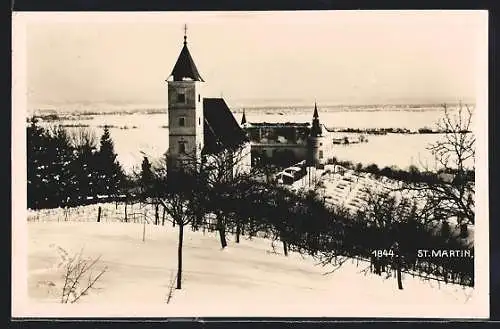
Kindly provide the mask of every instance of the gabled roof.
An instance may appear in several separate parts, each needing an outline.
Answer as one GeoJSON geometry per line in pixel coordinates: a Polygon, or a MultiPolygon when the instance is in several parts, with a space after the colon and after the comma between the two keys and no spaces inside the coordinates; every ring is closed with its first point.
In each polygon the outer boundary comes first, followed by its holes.
{"type": "Polygon", "coordinates": [[[245,132],[237,122],[223,98],[204,98],[203,101],[204,123],[204,143],[205,145],[203,151],[206,154],[212,154],[217,153],[225,149],[229,149],[233,150],[249,140],[245,132]]]}
{"type": "Polygon", "coordinates": [[[204,81],[199,73],[197,68],[191,55],[188,49],[186,39],[184,45],[182,49],[175,65],[169,77],[172,76],[174,77],[174,81],[182,81],[184,77],[191,79],[195,81],[199,81],[204,82],[204,81]]]}

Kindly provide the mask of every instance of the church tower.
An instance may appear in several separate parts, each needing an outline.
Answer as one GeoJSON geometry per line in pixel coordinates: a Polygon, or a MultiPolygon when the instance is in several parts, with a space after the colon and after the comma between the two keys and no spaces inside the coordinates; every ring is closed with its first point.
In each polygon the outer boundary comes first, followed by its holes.
{"type": "Polygon", "coordinates": [[[309,165],[315,166],[320,163],[325,163],[325,153],[326,139],[323,133],[322,127],[320,123],[316,101],[315,103],[312,125],[308,141],[308,159],[309,165]]]}
{"type": "Polygon", "coordinates": [[[201,152],[204,146],[204,124],[203,105],[202,84],[205,82],[199,73],[187,46],[187,27],[184,25],[184,40],[182,49],[175,65],[167,81],[168,87],[168,112],[169,134],[169,147],[167,155],[167,160],[168,170],[177,170],[187,163],[199,162],[201,158],[201,152]]]}

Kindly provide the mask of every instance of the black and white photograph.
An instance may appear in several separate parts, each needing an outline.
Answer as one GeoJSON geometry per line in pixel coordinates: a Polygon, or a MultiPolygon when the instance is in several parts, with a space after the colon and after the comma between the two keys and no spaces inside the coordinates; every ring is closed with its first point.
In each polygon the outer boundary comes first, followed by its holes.
{"type": "Polygon", "coordinates": [[[12,317],[284,317],[485,318],[489,317],[488,108],[488,11],[352,11],[182,12],[14,12],[12,18],[13,213],[12,218],[12,317]]]}

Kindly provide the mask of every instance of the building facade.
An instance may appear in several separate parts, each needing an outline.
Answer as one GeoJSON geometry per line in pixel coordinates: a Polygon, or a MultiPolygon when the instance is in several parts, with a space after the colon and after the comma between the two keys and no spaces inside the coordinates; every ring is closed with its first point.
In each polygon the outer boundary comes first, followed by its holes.
{"type": "Polygon", "coordinates": [[[312,123],[253,123],[247,122],[245,114],[243,112],[242,125],[246,132],[251,144],[252,160],[254,164],[261,163],[272,163],[280,165],[289,165],[301,161],[306,160],[309,165],[326,164],[333,156],[333,142],[331,133],[320,123],[317,105],[315,104],[313,115],[312,123]]]}

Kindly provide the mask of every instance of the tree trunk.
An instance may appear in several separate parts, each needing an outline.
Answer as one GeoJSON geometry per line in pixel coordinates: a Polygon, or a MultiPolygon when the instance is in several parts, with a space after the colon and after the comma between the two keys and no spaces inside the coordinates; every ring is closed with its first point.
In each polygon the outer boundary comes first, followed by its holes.
{"type": "Polygon", "coordinates": [[[397,278],[398,288],[399,290],[403,290],[402,278],[401,269],[401,265],[400,256],[398,255],[396,260],[397,270],[397,278]]]}
{"type": "Polygon", "coordinates": [[[159,223],[159,207],[158,203],[156,203],[155,208],[155,225],[158,225],[159,223]]]}
{"type": "Polygon", "coordinates": [[[165,208],[163,208],[162,219],[162,226],[164,226],[165,222],[165,212],[166,212],[165,208]]]}
{"type": "Polygon", "coordinates": [[[177,288],[175,289],[181,289],[182,277],[182,257],[183,237],[184,224],[179,224],[179,231],[178,250],[178,263],[177,282],[177,288]]]}
{"type": "Polygon", "coordinates": [[[220,238],[221,246],[222,249],[226,247],[227,246],[227,242],[226,237],[224,223],[220,215],[219,215],[217,219],[218,229],[220,238]]]}
{"type": "Polygon", "coordinates": [[[282,240],[283,246],[284,255],[287,256],[288,256],[288,246],[286,241],[282,240]]]}
{"type": "Polygon", "coordinates": [[[227,242],[225,234],[225,230],[222,226],[219,230],[219,232],[221,243],[221,248],[225,248],[227,246],[227,242]]]}
{"type": "Polygon", "coordinates": [[[173,218],[172,222],[172,226],[175,227],[175,221],[173,218]]]}
{"type": "Polygon", "coordinates": [[[240,243],[241,226],[239,219],[237,222],[236,233],[236,243],[240,243]]]}
{"type": "Polygon", "coordinates": [[[100,222],[101,216],[101,206],[99,206],[98,209],[98,213],[97,222],[100,222]]]}

